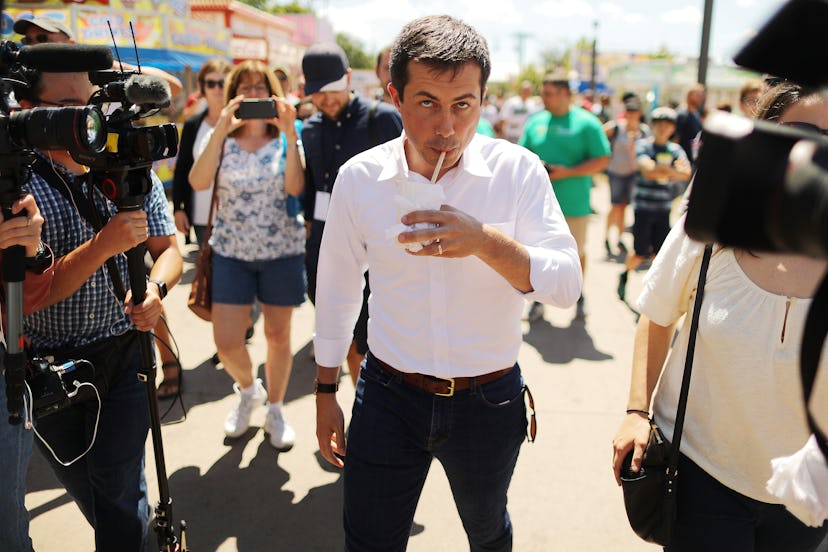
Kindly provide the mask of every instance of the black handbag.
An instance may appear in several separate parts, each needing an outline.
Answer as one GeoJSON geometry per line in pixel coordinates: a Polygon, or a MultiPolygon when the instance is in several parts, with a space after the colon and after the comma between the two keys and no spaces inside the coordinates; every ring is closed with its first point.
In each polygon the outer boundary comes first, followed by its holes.
{"type": "Polygon", "coordinates": [[[623,463],[620,476],[627,516],[632,529],[643,540],[667,547],[671,542],[677,517],[678,461],[680,444],[684,421],[699,318],[707,271],[713,247],[707,244],[703,254],[689,336],[688,347],[677,412],[672,444],[664,438],[663,434],[651,417],[650,422],[651,429],[648,443],[644,452],[640,471],[636,473],[630,470],[633,452],[629,452],[623,463]]]}

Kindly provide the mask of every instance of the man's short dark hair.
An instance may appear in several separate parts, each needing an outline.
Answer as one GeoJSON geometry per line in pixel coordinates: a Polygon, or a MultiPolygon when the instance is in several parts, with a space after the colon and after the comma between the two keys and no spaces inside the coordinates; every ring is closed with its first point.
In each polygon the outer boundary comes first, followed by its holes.
{"type": "Polygon", "coordinates": [[[452,71],[454,77],[466,63],[473,63],[479,66],[481,70],[480,85],[482,94],[491,71],[491,62],[486,39],[472,27],[450,16],[427,16],[412,21],[404,26],[392,46],[390,60],[391,81],[402,101],[405,86],[408,81],[408,65],[412,60],[422,63],[436,72],[452,71]]]}

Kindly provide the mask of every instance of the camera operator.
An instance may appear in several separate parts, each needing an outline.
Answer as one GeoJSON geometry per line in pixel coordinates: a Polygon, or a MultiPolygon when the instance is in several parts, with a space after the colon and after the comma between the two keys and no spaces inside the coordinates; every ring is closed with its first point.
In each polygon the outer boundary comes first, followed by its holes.
{"type": "MultiPolygon", "coordinates": [[[[810,527],[792,515],[766,487],[773,459],[794,454],[809,439],[799,375],[800,351],[806,317],[815,292],[828,266],[826,260],[788,252],[768,252],[741,247],[724,247],[716,244],[710,261],[699,324],[678,465],[681,481],[677,498],[678,518],[669,551],[709,550],[816,550],[828,533],[828,525],[810,527]]],[[[638,302],[642,316],[638,324],[627,413],[613,441],[615,478],[619,483],[623,460],[633,450],[632,472],[639,472],[650,429],[648,417],[652,403],[654,419],[668,440],[672,441],[690,326],[687,320],[674,341],[674,329],[680,316],[692,308],[703,245],[688,238],[683,219],[677,222],[652,264],[638,302]]],[[[828,99],[788,81],[768,90],[760,99],[755,118],[824,133],[828,125],[828,99]]],[[[705,185],[700,169],[693,187],[705,185]]],[[[828,358],[822,357],[821,368],[828,366],[828,358]]]]}
{"type": "MultiPolygon", "coordinates": [[[[0,422],[0,498],[0,539],[5,549],[24,552],[32,552],[32,544],[28,534],[29,518],[25,505],[25,479],[32,448],[33,433],[22,424],[12,425],[3,418],[0,422]]],[[[26,271],[23,286],[23,304],[24,314],[29,314],[39,308],[48,296],[53,276],[51,251],[41,245],[41,230],[43,219],[32,195],[28,194],[12,205],[12,214],[19,214],[24,208],[27,216],[11,218],[0,223],[0,250],[16,245],[24,246],[26,250],[26,271]]],[[[3,349],[0,349],[0,417],[7,414],[6,384],[3,364],[3,349]]],[[[4,327],[6,305],[2,304],[4,327]]],[[[0,264],[2,264],[2,253],[0,253],[0,264]]]]}
{"type": "MultiPolygon", "coordinates": [[[[155,177],[142,209],[116,212],[116,206],[88,184],[84,167],[74,161],[66,150],[41,151],[28,185],[42,209],[45,220],[44,239],[50,243],[56,256],[55,275],[45,310],[25,318],[25,330],[36,353],[42,356],[53,355],[56,362],[68,359],[87,359],[94,364],[102,398],[99,422],[97,400],[85,401],[39,419],[36,427],[61,460],[56,459],[43,443],[38,444],[57,475],[94,529],[97,551],[144,550],[149,513],[144,472],[144,452],[149,423],[146,388],[135,376],[142,364],[136,330],[149,331],[155,326],[162,309],[161,299],[180,277],[183,262],[175,239],[175,228],[160,181],[155,177]],[[118,292],[129,286],[128,265],[122,253],[144,242],[154,261],[143,302],[134,305],[128,290],[123,296],[118,292]],[[81,456],[97,432],[92,450],[69,466],[67,460],[81,456]],[[104,266],[112,256],[116,266],[104,266]]],[[[28,86],[15,91],[22,107],[84,105],[94,90],[85,73],[25,73],[28,86]]]]}

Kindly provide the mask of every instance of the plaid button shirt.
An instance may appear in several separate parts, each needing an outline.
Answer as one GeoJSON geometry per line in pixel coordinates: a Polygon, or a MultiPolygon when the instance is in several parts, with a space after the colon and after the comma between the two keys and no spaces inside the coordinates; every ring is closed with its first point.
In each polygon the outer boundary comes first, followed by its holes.
{"type": "MultiPolygon", "coordinates": [[[[24,332],[35,349],[47,350],[71,346],[81,346],[121,334],[134,327],[128,316],[123,313],[123,305],[116,294],[105,265],[99,268],[80,288],[63,301],[24,318],[24,332]]],[[[39,175],[32,173],[27,183],[27,189],[32,193],[45,220],[42,230],[42,240],[52,248],[55,258],[63,257],[96,235],[92,225],[82,217],[68,199],[39,175]]],[[[160,179],[152,172],[153,187],[146,199],[143,209],[148,213],[149,236],[169,236],[176,232],[160,179]]],[[[99,190],[93,189],[93,195],[96,209],[106,219],[118,212],[116,206],[102,195],[99,190]]],[[[126,256],[122,253],[115,256],[117,267],[125,288],[130,288],[126,256]]],[[[73,176],[55,163],[55,168],[67,184],[73,184],[73,176]]],[[[89,193],[85,181],[81,187],[84,197],[89,193]]]]}

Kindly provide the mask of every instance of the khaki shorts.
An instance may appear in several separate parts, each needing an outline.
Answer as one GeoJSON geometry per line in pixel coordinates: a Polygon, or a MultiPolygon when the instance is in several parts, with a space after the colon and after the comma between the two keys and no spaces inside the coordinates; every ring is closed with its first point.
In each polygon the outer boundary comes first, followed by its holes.
{"type": "Polygon", "coordinates": [[[585,256],[585,251],[587,228],[589,216],[580,216],[578,217],[564,217],[567,223],[570,231],[575,239],[578,248],[579,256],[585,256]]]}

